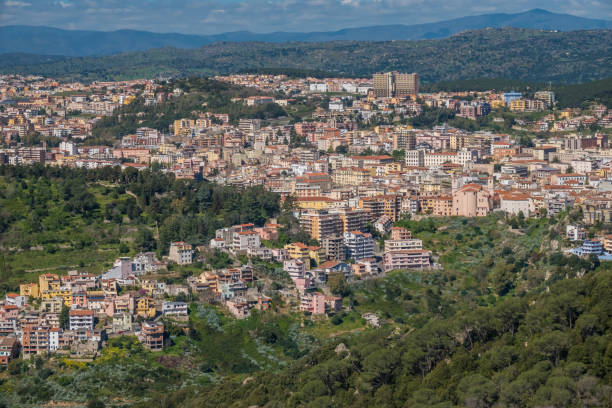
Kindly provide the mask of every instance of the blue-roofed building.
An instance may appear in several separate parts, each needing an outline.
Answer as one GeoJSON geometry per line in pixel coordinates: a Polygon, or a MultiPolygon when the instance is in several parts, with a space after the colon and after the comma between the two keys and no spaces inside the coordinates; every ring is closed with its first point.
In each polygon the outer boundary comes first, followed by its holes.
{"type": "Polygon", "coordinates": [[[506,92],[508,93],[504,93],[504,101],[506,105],[508,105],[514,100],[519,99],[522,97],[522,93],[518,92],[506,92]]]}

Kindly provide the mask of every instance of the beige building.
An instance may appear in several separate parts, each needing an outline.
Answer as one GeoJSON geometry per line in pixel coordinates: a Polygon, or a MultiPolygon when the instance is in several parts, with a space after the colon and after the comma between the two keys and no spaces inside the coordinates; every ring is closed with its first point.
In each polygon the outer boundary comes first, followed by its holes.
{"type": "Polygon", "coordinates": [[[409,96],[416,100],[419,90],[419,81],[417,73],[410,73],[389,72],[385,73],[377,73],[373,75],[373,90],[376,97],[405,97],[409,96]]]}
{"type": "Polygon", "coordinates": [[[486,216],[490,212],[493,207],[493,201],[491,193],[484,187],[478,184],[468,184],[453,193],[453,215],[469,217],[486,216]]]}

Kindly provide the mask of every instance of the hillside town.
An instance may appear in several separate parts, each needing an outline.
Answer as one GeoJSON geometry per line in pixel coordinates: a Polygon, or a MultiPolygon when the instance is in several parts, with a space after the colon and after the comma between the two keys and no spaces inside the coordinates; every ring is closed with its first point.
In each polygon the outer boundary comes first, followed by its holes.
{"type": "Polygon", "coordinates": [[[237,319],[247,318],[254,310],[267,311],[272,301],[254,282],[262,279],[254,274],[251,259],[277,264],[290,279],[290,287],[277,290],[298,311],[310,315],[332,314],[342,308],[342,298],[328,291],[329,276],[341,274],[348,281],[376,278],[392,270],[440,268],[436,258],[408,229],[395,225],[400,219],[431,217],[483,217],[496,212],[521,218],[542,218],[579,208],[582,219],[567,228],[567,239],[577,244],[566,252],[612,260],[612,235],[588,236],[584,227],[612,222],[612,150],[608,138],[612,115],[604,105],[556,110],[554,93],[542,89],[527,97],[517,92],[419,92],[418,74],[384,73],[361,79],[293,79],[283,75],[236,75],[215,77],[218,81],[255,89],[260,95],[234,99],[232,103],[250,106],[273,104],[288,107],[297,102],[324,98],[326,105],[314,108],[309,118],[300,121],[233,118],[227,113],[205,111],[172,121],[168,129],[137,127],[134,133],[118,135],[114,145],[90,144],[96,123],[137,101],[151,107],[185,95],[181,88],[162,93],[162,81],[142,80],[118,82],[60,83],[52,79],[6,75],[0,77],[0,163],[10,165],[44,165],[95,169],[114,165],[137,172],[151,167],[174,175],[176,179],[202,179],[239,187],[262,185],[290,206],[302,230],[310,238],[308,242],[294,242],[278,247],[265,244],[277,240],[281,225],[273,218],[261,225],[241,224],[217,230],[211,242],[172,242],[164,260],[149,252],[117,259],[112,268],[99,275],[75,271],[65,275],[41,274],[37,282],[21,284],[19,293],[8,293],[0,308],[0,364],[6,365],[12,358],[56,351],[75,358],[93,359],[109,337],[133,333],[148,350],[160,350],[165,346],[164,321],[186,322],[190,301],[221,304],[237,319]],[[393,119],[417,117],[431,108],[444,108],[469,121],[491,116],[493,123],[506,121],[499,112],[540,112],[539,120],[515,120],[511,130],[533,132],[528,144],[512,132],[501,133],[490,130],[469,131],[441,123],[423,129],[393,119]],[[182,282],[170,284],[154,277],[158,271],[197,262],[199,255],[213,251],[228,253],[233,261],[245,256],[248,261],[190,276],[182,282]],[[390,124],[381,124],[379,118],[388,118],[390,124]]]}

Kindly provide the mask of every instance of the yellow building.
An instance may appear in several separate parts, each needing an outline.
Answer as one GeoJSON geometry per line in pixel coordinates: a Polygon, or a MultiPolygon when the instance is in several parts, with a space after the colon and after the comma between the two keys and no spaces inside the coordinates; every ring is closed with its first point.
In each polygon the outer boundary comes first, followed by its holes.
{"type": "Polygon", "coordinates": [[[151,318],[155,317],[156,312],[155,303],[154,299],[147,297],[142,298],[138,299],[137,306],[137,315],[138,315],[144,318],[151,318]]]}
{"type": "Polygon", "coordinates": [[[326,256],[322,247],[320,246],[311,246],[310,245],[308,254],[310,259],[313,259],[317,264],[317,265],[326,260],[326,256]]]}
{"type": "Polygon", "coordinates": [[[515,99],[510,102],[509,110],[513,111],[524,112],[526,109],[526,101],[523,99],[515,99]]]}
{"type": "Polygon", "coordinates": [[[318,246],[308,246],[300,242],[290,243],[283,247],[288,251],[290,258],[295,259],[301,258],[305,259],[309,258],[315,260],[317,264],[321,262],[322,259],[324,259],[324,253],[322,247],[318,246]]]}
{"type": "Polygon", "coordinates": [[[389,175],[390,173],[397,172],[402,170],[402,163],[400,162],[392,162],[394,163],[389,163],[385,164],[385,175],[389,175]]]}
{"type": "Polygon", "coordinates": [[[155,293],[157,285],[157,281],[146,280],[141,284],[141,288],[146,291],[147,295],[152,297],[155,293]]]}
{"type": "Polygon", "coordinates": [[[158,147],[158,152],[161,154],[169,154],[176,153],[177,149],[175,145],[171,144],[160,144],[158,147]]]}
{"type": "Polygon", "coordinates": [[[179,119],[174,121],[174,125],[173,127],[175,136],[182,136],[191,133],[192,129],[196,128],[195,127],[195,121],[191,119],[190,119],[182,118],[184,119],[179,119]]]}
{"type": "Polygon", "coordinates": [[[296,242],[288,244],[283,247],[288,251],[289,256],[293,259],[302,258],[309,258],[309,251],[308,246],[300,242],[296,242]]]}
{"type": "Polygon", "coordinates": [[[136,96],[134,95],[130,95],[125,97],[123,102],[125,106],[126,105],[127,105],[134,101],[136,98],[136,96]]]}
{"type": "Polygon", "coordinates": [[[323,197],[301,197],[297,198],[296,203],[298,208],[310,210],[326,210],[330,209],[335,208],[339,201],[330,198],[321,196],[323,197]]]}
{"type": "Polygon", "coordinates": [[[459,150],[463,148],[468,144],[469,140],[468,136],[464,134],[459,134],[455,131],[454,133],[450,135],[449,141],[451,150],[459,150]]]}
{"type": "Polygon", "coordinates": [[[491,109],[502,108],[505,106],[504,100],[502,99],[496,99],[494,100],[490,100],[489,103],[491,107],[491,109]]]}
{"type": "Polygon", "coordinates": [[[63,299],[66,306],[70,308],[72,305],[72,291],[67,288],[60,288],[56,289],[41,291],[42,300],[50,300],[56,297],[59,297],[63,299]]]}
{"type": "Polygon", "coordinates": [[[210,149],[212,150],[207,150],[203,152],[202,157],[205,157],[208,162],[214,162],[218,161],[222,159],[221,154],[219,150],[214,150],[210,149]]]}
{"type": "Polygon", "coordinates": [[[52,274],[44,274],[39,276],[39,290],[41,294],[45,291],[50,291],[57,290],[61,287],[61,282],[58,275],[52,274]]]}
{"type": "Polygon", "coordinates": [[[356,186],[366,184],[370,182],[372,178],[376,173],[376,169],[372,168],[370,169],[354,167],[347,168],[339,168],[333,173],[332,177],[334,184],[342,186],[343,185],[356,186]]]}
{"type": "Polygon", "coordinates": [[[40,297],[40,293],[38,284],[34,283],[29,283],[25,284],[21,284],[20,287],[20,295],[22,296],[26,296],[34,298],[38,298],[40,297]]]}

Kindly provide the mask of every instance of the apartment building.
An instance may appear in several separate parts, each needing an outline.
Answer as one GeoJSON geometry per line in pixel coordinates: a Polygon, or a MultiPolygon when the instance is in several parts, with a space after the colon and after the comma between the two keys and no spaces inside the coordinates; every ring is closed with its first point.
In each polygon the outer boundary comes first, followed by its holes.
{"type": "Polygon", "coordinates": [[[173,242],[170,246],[168,258],[172,261],[180,265],[189,264],[193,263],[193,256],[194,252],[191,245],[184,242],[173,242]]]}
{"type": "Polygon", "coordinates": [[[156,307],[155,300],[149,297],[141,297],[136,303],[136,311],[137,315],[142,317],[146,319],[155,317],[156,313],[156,307]]]}
{"type": "Polygon", "coordinates": [[[513,215],[517,215],[522,212],[525,216],[529,216],[532,212],[531,210],[532,206],[532,200],[529,194],[520,192],[508,192],[500,194],[500,208],[501,210],[513,215]]]}
{"type": "Polygon", "coordinates": [[[245,251],[251,248],[257,248],[261,246],[260,236],[257,232],[250,230],[246,231],[242,231],[234,232],[232,242],[232,251],[245,251]]]}
{"type": "Polygon", "coordinates": [[[394,97],[403,98],[410,97],[415,101],[419,92],[419,78],[417,73],[402,73],[395,71],[394,72],[380,73],[373,74],[372,80],[373,86],[373,91],[376,97],[394,97]]]}
{"type": "Polygon", "coordinates": [[[342,223],[342,227],[340,233],[343,233],[348,231],[363,230],[366,226],[369,220],[371,215],[366,210],[362,209],[341,208],[332,210],[332,212],[338,215],[342,223]]]}
{"type": "Polygon", "coordinates": [[[320,242],[326,237],[342,233],[343,231],[343,223],[339,213],[332,213],[325,211],[311,211],[300,216],[300,225],[304,232],[308,233],[313,238],[320,242]]]}
{"type": "Polygon", "coordinates": [[[422,240],[418,239],[399,239],[397,240],[391,239],[384,241],[385,252],[396,251],[402,251],[416,249],[423,249],[422,240]]]}
{"type": "Polygon", "coordinates": [[[291,259],[296,259],[300,258],[307,259],[313,259],[319,264],[325,255],[323,251],[321,246],[309,246],[299,242],[289,244],[285,245],[284,249],[288,250],[288,254],[291,259]]]}
{"type": "Polygon", "coordinates": [[[424,162],[425,155],[425,150],[405,150],[405,162],[406,166],[413,167],[425,167],[425,160],[424,162]]]}
{"type": "Polygon", "coordinates": [[[421,197],[420,201],[421,211],[426,214],[429,214],[437,216],[453,216],[453,200],[451,195],[435,195],[433,196],[425,196],[421,197]]]}
{"type": "Polygon", "coordinates": [[[410,239],[412,238],[411,231],[403,227],[392,227],[391,232],[391,239],[394,240],[403,240],[410,239]]]}
{"type": "Polygon", "coordinates": [[[52,352],[56,351],[59,347],[59,329],[56,329],[44,326],[26,325],[23,330],[22,337],[22,350],[25,358],[33,354],[38,354],[52,352]]]}
{"type": "Polygon", "coordinates": [[[20,295],[23,296],[27,296],[33,298],[39,298],[40,296],[39,285],[35,283],[28,283],[26,284],[21,284],[20,287],[20,295]]]}
{"type": "Polygon", "coordinates": [[[294,280],[304,277],[306,269],[307,269],[306,265],[306,261],[300,258],[295,259],[291,259],[284,261],[283,266],[283,270],[288,273],[291,279],[294,280]]]}
{"type": "Polygon", "coordinates": [[[410,250],[385,252],[383,259],[384,271],[419,268],[426,268],[430,266],[430,255],[429,251],[417,249],[410,250]]]}
{"type": "Polygon", "coordinates": [[[39,292],[41,293],[44,291],[58,290],[61,286],[61,282],[59,276],[54,274],[43,274],[39,276],[39,292]]]}
{"type": "Polygon", "coordinates": [[[7,366],[9,362],[13,359],[18,357],[19,349],[19,343],[16,337],[3,336],[5,337],[0,337],[0,366],[7,366]]]}
{"type": "Polygon", "coordinates": [[[162,304],[162,314],[165,316],[187,316],[188,312],[188,306],[186,302],[178,302],[164,301],[162,304]]]}
{"type": "Polygon", "coordinates": [[[158,351],[163,349],[164,343],[164,324],[160,322],[155,322],[145,321],[142,325],[140,335],[140,340],[144,347],[152,351],[158,351]]]}
{"type": "Polygon", "coordinates": [[[374,241],[371,234],[358,231],[353,231],[349,232],[345,232],[343,236],[348,258],[351,258],[357,260],[365,258],[373,257],[374,253],[374,241]]]}
{"type": "Polygon", "coordinates": [[[382,216],[386,216],[390,218],[395,222],[399,219],[401,213],[402,197],[401,195],[375,195],[377,196],[365,197],[359,200],[359,208],[363,209],[370,215],[370,219],[373,220],[377,219],[382,216]]]}
{"type": "Polygon", "coordinates": [[[344,167],[336,169],[332,175],[332,180],[335,185],[344,186],[358,186],[366,184],[371,182],[372,178],[375,173],[375,169],[369,169],[357,167],[344,167]]]}
{"type": "Polygon", "coordinates": [[[70,330],[89,329],[93,329],[94,325],[94,314],[93,310],[86,310],[74,309],[69,311],[69,324],[70,330]]]}
{"type": "Polygon", "coordinates": [[[333,234],[325,237],[320,241],[324,252],[329,260],[334,260],[341,261],[346,260],[346,247],[344,243],[344,239],[342,234],[333,234]]]}
{"type": "Polygon", "coordinates": [[[326,296],[319,292],[318,292],[304,294],[300,299],[300,311],[309,312],[315,315],[320,314],[324,314],[328,311],[333,312],[340,311],[342,303],[342,297],[326,296]]]}

